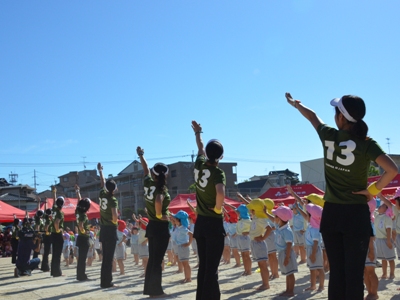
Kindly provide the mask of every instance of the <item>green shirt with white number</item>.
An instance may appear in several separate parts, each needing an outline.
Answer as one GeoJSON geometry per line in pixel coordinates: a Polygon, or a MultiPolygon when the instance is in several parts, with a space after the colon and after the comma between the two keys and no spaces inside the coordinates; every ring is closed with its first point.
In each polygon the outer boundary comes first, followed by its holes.
{"type": "Polygon", "coordinates": [[[59,229],[63,229],[64,227],[64,214],[57,206],[53,206],[52,213],[52,221],[49,227],[50,227],[50,232],[56,233],[55,226],[54,224],[58,218],[60,220],[59,225],[59,229]]]}
{"type": "Polygon", "coordinates": [[[163,192],[156,189],[156,182],[152,179],[150,175],[146,175],[144,178],[144,193],[145,203],[148,215],[149,220],[156,221],[164,222],[168,222],[168,220],[161,220],[156,217],[155,202],[157,196],[161,194],[165,197],[164,198],[162,204],[162,209],[161,211],[162,215],[169,215],[168,209],[171,199],[169,194],[167,190],[163,192]]]}
{"type": "Polygon", "coordinates": [[[83,227],[85,231],[83,234],[79,229],[79,225],[78,228],[78,235],[81,236],[89,237],[89,229],[90,231],[89,224],[89,220],[86,213],[83,212],[77,209],[75,211],[76,219],[77,223],[83,222],[83,227]]]}
{"type": "Polygon", "coordinates": [[[112,208],[117,208],[118,210],[118,201],[114,196],[110,196],[106,190],[102,189],[100,192],[99,196],[100,216],[100,225],[115,226],[117,229],[117,224],[112,223],[112,208]]]}
{"type": "Polygon", "coordinates": [[[206,163],[207,158],[203,155],[199,155],[196,160],[194,169],[194,173],[196,188],[196,197],[197,205],[196,210],[199,215],[214,217],[219,218],[223,218],[223,214],[217,214],[212,210],[216,204],[216,185],[221,183],[226,186],[226,179],[225,174],[223,170],[216,166],[208,166],[206,163]]]}
{"type": "Polygon", "coordinates": [[[377,157],[385,153],[375,141],[369,137],[365,140],[361,140],[351,135],[348,131],[340,130],[321,124],[317,129],[321,141],[324,149],[324,161],[326,188],[324,199],[328,202],[343,204],[367,204],[366,196],[353,194],[353,192],[364,190],[367,186],[368,173],[371,161],[375,161],[377,157]]]}

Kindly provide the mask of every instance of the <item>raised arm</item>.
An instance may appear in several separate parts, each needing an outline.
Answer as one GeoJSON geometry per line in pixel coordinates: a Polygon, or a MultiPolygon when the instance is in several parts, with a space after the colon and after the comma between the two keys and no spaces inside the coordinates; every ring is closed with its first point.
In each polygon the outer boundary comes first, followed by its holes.
{"type": "Polygon", "coordinates": [[[51,186],[51,190],[53,197],[54,202],[53,202],[55,206],[57,195],[57,190],[55,186],[51,186]]]}
{"type": "Polygon", "coordinates": [[[144,171],[144,176],[148,176],[146,175],[150,174],[150,170],[147,163],[146,159],[144,157],[144,149],[142,149],[139,145],[136,150],[140,160],[142,167],[144,171]]]}
{"type": "Polygon", "coordinates": [[[80,201],[82,198],[80,192],[80,188],[78,184],[75,184],[75,190],[78,201],[80,201]]]}
{"type": "Polygon", "coordinates": [[[99,173],[100,179],[101,188],[103,188],[105,185],[105,179],[103,173],[103,167],[100,162],[97,165],[97,169],[99,173]]]}
{"type": "Polygon", "coordinates": [[[396,206],[393,203],[384,196],[382,195],[384,194],[380,193],[376,196],[378,196],[388,208],[392,208],[392,206],[396,206]]]}
{"type": "Polygon", "coordinates": [[[196,143],[198,148],[198,155],[205,155],[204,145],[201,137],[202,129],[202,128],[200,125],[200,124],[193,120],[192,123],[192,127],[194,131],[196,139],[196,143]]]}
{"type": "Polygon", "coordinates": [[[187,204],[193,213],[195,213],[195,214],[197,218],[197,211],[195,207],[193,207],[193,206],[190,202],[188,198],[187,200],[187,204]]]}
{"type": "Polygon", "coordinates": [[[302,104],[301,101],[293,99],[290,93],[285,93],[285,97],[286,97],[288,103],[298,110],[307,120],[309,120],[312,125],[315,129],[317,129],[319,125],[323,123],[323,121],[317,116],[315,112],[302,104]]]}
{"type": "Polygon", "coordinates": [[[237,197],[245,204],[249,204],[250,202],[250,200],[248,200],[244,197],[243,196],[241,193],[237,192],[237,197]]]}

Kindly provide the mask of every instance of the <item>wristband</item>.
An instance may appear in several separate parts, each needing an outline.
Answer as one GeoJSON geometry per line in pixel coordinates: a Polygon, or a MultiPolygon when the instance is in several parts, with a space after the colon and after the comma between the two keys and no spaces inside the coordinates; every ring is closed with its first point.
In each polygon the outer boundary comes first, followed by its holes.
{"type": "Polygon", "coordinates": [[[111,221],[112,223],[116,225],[118,224],[118,221],[115,221],[115,223],[112,219],[111,221]]]}
{"type": "Polygon", "coordinates": [[[55,233],[60,233],[61,230],[59,229],[55,231],[57,232],[55,233]]]}
{"type": "Polygon", "coordinates": [[[139,153],[138,151],[138,156],[143,156],[144,155],[144,151],[140,151],[139,153]]]}
{"type": "Polygon", "coordinates": [[[195,132],[195,135],[202,133],[204,133],[202,131],[199,131],[195,132]]]}
{"type": "Polygon", "coordinates": [[[81,230],[81,233],[84,234],[87,232],[85,230],[81,230]]]}
{"type": "Polygon", "coordinates": [[[222,213],[222,209],[217,209],[215,206],[213,210],[216,214],[221,214],[222,213]]]}
{"type": "Polygon", "coordinates": [[[162,214],[156,214],[156,216],[159,220],[160,219],[162,218],[162,214]]]}
{"type": "Polygon", "coordinates": [[[380,190],[376,187],[376,181],[372,183],[368,186],[368,188],[367,189],[370,194],[374,196],[380,193],[382,191],[380,190]]]}

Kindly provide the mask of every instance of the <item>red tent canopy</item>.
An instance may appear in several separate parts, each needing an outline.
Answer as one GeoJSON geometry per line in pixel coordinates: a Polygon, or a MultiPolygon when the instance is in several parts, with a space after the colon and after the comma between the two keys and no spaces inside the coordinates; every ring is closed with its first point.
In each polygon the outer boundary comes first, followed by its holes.
{"type": "MultiPolygon", "coordinates": [[[[176,213],[180,210],[183,210],[189,213],[191,211],[187,203],[187,200],[189,200],[190,204],[195,207],[197,206],[196,197],[196,193],[191,193],[193,194],[179,194],[170,202],[169,209],[171,213],[176,213]]],[[[240,202],[227,197],[226,196],[224,202],[234,206],[237,207],[242,203],[240,202]]]]}
{"type": "MultiPolygon", "coordinates": [[[[399,189],[400,187],[400,174],[397,174],[393,180],[382,190],[382,194],[386,197],[389,197],[394,195],[398,187],[399,189]]],[[[381,176],[373,176],[368,178],[368,185],[375,181],[379,180],[381,176]]]]}
{"type": "MultiPolygon", "coordinates": [[[[397,174],[393,180],[385,187],[387,188],[397,187],[396,188],[400,187],[400,174],[397,174]]],[[[379,180],[381,176],[380,175],[378,176],[373,176],[368,178],[368,185],[375,181],[379,180]]]]}
{"type": "Polygon", "coordinates": [[[8,204],[2,201],[0,201],[0,223],[4,223],[13,222],[14,218],[13,214],[14,215],[15,214],[17,218],[21,219],[25,218],[25,216],[26,212],[22,210],[8,204]]]}
{"type": "MultiPolygon", "coordinates": [[[[263,194],[258,198],[262,199],[269,198],[273,200],[277,203],[282,203],[282,202],[286,205],[294,203],[295,199],[291,196],[286,187],[271,187],[263,194]]],[[[320,195],[324,195],[324,192],[315,186],[311,184],[304,184],[302,185],[291,186],[293,190],[299,197],[303,197],[313,193],[320,195]]]]}
{"type": "MultiPolygon", "coordinates": [[[[68,222],[76,220],[75,211],[78,200],[77,198],[65,198],[64,197],[65,201],[62,211],[64,212],[64,221],[68,222]]],[[[91,200],[91,205],[89,210],[87,213],[89,219],[100,218],[100,208],[98,204],[92,201],[91,200]]],[[[54,202],[53,198],[48,198],[46,199],[47,203],[47,208],[52,208],[54,202]]],[[[29,213],[31,217],[32,216],[36,214],[37,208],[29,213]]],[[[41,203],[40,209],[44,210],[45,203],[41,203]]]]}

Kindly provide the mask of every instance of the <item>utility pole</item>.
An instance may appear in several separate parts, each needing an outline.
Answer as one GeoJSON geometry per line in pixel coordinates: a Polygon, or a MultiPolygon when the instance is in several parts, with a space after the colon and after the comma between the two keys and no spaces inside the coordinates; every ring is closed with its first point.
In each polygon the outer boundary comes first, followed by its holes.
{"type": "Polygon", "coordinates": [[[390,138],[386,138],[388,147],[388,154],[390,154],[390,138]]]}
{"type": "Polygon", "coordinates": [[[34,177],[34,184],[35,194],[37,194],[37,190],[36,185],[37,187],[36,178],[36,172],[34,168],[34,174],[33,179],[34,177]]]}

